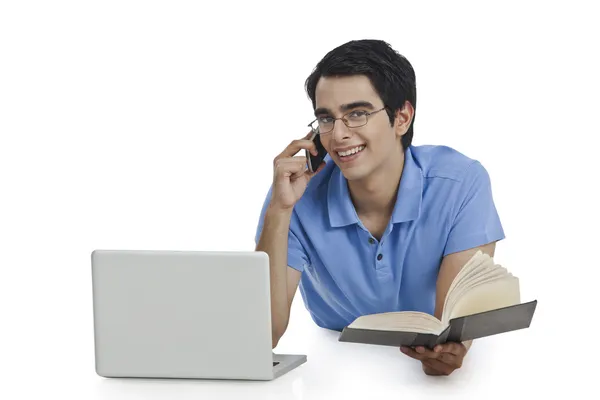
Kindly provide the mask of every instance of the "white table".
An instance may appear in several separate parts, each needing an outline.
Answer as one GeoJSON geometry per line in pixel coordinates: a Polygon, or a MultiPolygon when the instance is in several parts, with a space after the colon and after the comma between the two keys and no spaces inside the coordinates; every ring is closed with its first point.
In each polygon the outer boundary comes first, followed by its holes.
{"type": "MultiPolygon", "coordinates": [[[[506,400],[520,398],[535,398],[548,393],[573,395],[593,381],[580,377],[581,364],[564,362],[577,353],[575,341],[571,346],[560,345],[549,328],[550,314],[541,303],[530,329],[484,339],[475,343],[462,368],[447,377],[430,377],[423,374],[419,362],[409,358],[395,348],[338,342],[338,333],[320,328],[313,324],[298,295],[294,302],[290,326],[275,351],[281,353],[300,353],[308,355],[308,362],[276,380],[268,382],[127,379],[108,379],[97,376],[94,371],[92,324],[90,310],[91,303],[69,301],[65,296],[62,308],[49,307],[35,319],[22,316],[20,330],[12,330],[3,344],[1,398],[8,399],[57,397],[63,399],[173,399],[309,399],[380,398],[431,398],[443,395],[447,398],[501,398],[506,400]]],[[[85,288],[81,288],[79,294],[85,296],[85,288]]],[[[590,345],[581,351],[593,351],[590,345]]]]}

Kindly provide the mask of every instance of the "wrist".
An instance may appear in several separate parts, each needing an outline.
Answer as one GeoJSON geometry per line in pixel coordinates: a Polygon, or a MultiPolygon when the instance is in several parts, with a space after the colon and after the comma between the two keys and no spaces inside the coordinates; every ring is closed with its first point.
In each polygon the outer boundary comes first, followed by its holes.
{"type": "Polygon", "coordinates": [[[266,211],[266,215],[270,217],[285,217],[283,218],[291,217],[293,210],[293,206],[291,207],[284,207],[276,205],[277,204],[270,203],[266,211]]]}

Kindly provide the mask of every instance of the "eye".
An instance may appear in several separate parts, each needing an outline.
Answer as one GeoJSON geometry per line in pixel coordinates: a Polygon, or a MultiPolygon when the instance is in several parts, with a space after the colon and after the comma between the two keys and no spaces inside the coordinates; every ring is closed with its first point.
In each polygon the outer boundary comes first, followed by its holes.
{"type": "Polygon", "coordinates": [[[367,114],[367,112],[363,110],[356,110],[358,111],[353,111],[348,114],[349,117],[354,118],[361,117],[367,114]]]}
{"type": "Polygon", "coordinates": [[[318,120],[321,123],[331,123],[332,121],[332,117],[326,116],[321,116],[323,117],[319,117],[318,120]]]}

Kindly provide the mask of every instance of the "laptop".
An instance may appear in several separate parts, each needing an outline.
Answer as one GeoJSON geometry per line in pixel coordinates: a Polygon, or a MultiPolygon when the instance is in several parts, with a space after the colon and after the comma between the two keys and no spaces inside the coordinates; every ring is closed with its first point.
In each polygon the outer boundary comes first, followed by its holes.
{"type": "Polygon", "coordinates": [[[95,359],[96,374],[109,378],[152,378],[258,380],[273,380],[300,366],[308,360],[305,354],[274,354],[272,347],[269,259],[265,252],[252,251],[222,252],[195,251],[129,250],[94,250],[91,254],[95,359]]]}

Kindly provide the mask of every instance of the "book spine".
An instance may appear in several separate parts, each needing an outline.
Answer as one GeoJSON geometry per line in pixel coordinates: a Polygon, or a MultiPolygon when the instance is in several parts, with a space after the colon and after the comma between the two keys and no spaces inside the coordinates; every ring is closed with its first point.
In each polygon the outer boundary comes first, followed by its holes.
{"type": "Polygon", "coordinates": [[[465,318],[461,318],[450,321],[449,329],[447,329],[448,333],[445,342],[455,342],[459,343],[462,342],[463,331],[465,322],[465,318]]]}
{"type": "Polygon", "coordinates": [[[440,334],[435,342],[432,347],[433,347],[438,344],[442,344],[447,342],[448,341],[448,337],[450,333],[451,327],[449,326],[447,326],[445,330],[441,333],[440,334]]]}

